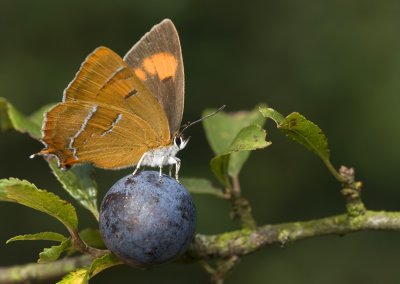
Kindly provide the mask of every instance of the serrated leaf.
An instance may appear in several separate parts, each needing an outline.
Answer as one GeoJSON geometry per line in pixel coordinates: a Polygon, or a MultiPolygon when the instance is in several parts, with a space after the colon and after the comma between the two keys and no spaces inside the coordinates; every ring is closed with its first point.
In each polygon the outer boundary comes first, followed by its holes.
{"type": "MultiPolygon", "coordinates": [[[[57,166],[56,157],[48,157],[47,160],[54,174],[63,186],[63,188],[85,208],[89,210],[95,217],[98,221],[97,194],[97,186],[92,177],[93,173],[93,167],[89,165],[76,166],[68,171],[61,171],[57,166]]],[[[41,129],[43,117],[43,113],[52,107],[54,104],[47,105],[41,108],[28,117],[22,114],[16,109],[4,98],[0,98],[0,130],[4,130],[13,129],[23,133],[27,133],[34,138],[39,140],[41,137],[41,129]]]]}
{"type": "Polygon", "coordinates": [[[180,181],[189,192],[195,194],[209,194],[217,196],[223,198],[224,194],[222,190],[213,186],[211,182],[209,180],[200,178],[184,178],[180,179],[180,181]]]}
{"type": "MultiPolygon", "coordinates": [[[[203,123],[208,141],[215,154],[219,155],[227,151],[241,130],[250,125],[256,124],[262,126],[265,122],[265,118],[259,114],[258,107],[251,111],[243,111],[230,113],[220,112],[210,118],[203,121],[203,123]]],[[[237,151],[239,152],[232,153],[229,158],[222,161],[223,163],[214,164],[214,170],[221,173],[225,172],[227,167],[227,174],[232,177],[237,176],[251,153],[248,151],[237,151]]],[[[202,114],[206,115],[211,113],[215,110],[207,110],[202,114]]],[[[224,184],[226,184],[228,177],[224,178],[224,184]]]]}
{"type": "Polygon", "coordinates": [[[328,147],[327,139],[322,131],[317,125],[310,121],[300,114],[296,112],[290,114],[280,123],[279,128],[282,132],[286,134],[288,137],[302,145],[317,155],[323,160],[329,160],[329,155],[330,155],[328,147]]]}
{"type": "Polygon", "coordinates": [[[108,253],[98,258],[93,261],[88,272],[89,274],[89,278],[93,277],[94,276],[103,270],[104,270],[111,267],[122,264],[122,263],[114,254],[110,253],[108,253]]]}
{"type": "Polygon", "coordinates": [[[286,118],[276,111],[270,108],[260,108],[260,111],[265,117],[273,119],[276,123],[279,130],[291,139],[300,144],[321,158],[328,169],[338,181],[343,182],[343,177],[339,174],[330,161],[330,152],[328,145],[327,138],[320,127],[300,114],[296,112],[289,114],[286,118]]]}
{"type": "MultiPolygon", "coordinates": [[[[251,111],[243,111],[227,113],[222,111],[207,119],[203,120],[203,127],[204,127],[207,139],[215,155],[219,155],[228,149],[237,135],[243,128],[248,126],[252,124],[258,124],[262,126],[265,122],[265,118],[259,114],[258,107],[251,111]]],[[[208,109],[203,112],[203,116],[207,115],[215,111],[215,109],[208,109]]]]}
{"type": "Polygon", "coordinates": [[[76,165],[66,172],[57,167],[57,159],[54,157],[48,157],[47,159],[51,169],[52,169],[53,173],[62,185],[65,190],[76,200],[85,208],[89,210],[95,217],[98,221],[99,215],[97,204],[97,185],[93,177],[93,167],[89,164],[76,165]]]}
{"type": "Polygon", "coordinates": [[[105,248],[105,245],[100,234],[100,230],[91,228],[87,228],[79,232],[80,238],[88,245],[92,247],[99,248],[105,248]]]}
{"type": "Polygon", "coordinates": [[[116,256],[110,253],[95,259],[90,266],[80,268],[66,275],[61,281],[57,282],[57,284],[84,284],[88,283],[89,279],[91,278],[103,270],[121,264],[121,261],[116,258],[116,256]]]}
{"type": "Polygon", "coordinates": [[[80,268],[67,274],[61,281],[57,282],[57,284],[87,284],[89,279],[88,272],[89,267],[83,267],[85,268],[80,268]]]}
{"type": "Polygon", "coordinates": [[[254,125],[250,125],[242,129],[238,134],[229,149],[230,157],[229,161],[228,174],[232,177],[238,175],[243,165],[250,155],[250,151],[267,147],[272,143],[265,141],[266,133],[259,124],[254,125]]]}
{"type": "Polygon", "coordinates": [[[328,146],[327,139],[322,130],[314,123],[308,120],[303,116],[297,112],[293,112],[286,117],[284,117],[278,112],[271,108],[259,108],[262,115],[275,121],[279,130],[284,133],[288,137],[302,145],[317,155],[323,160],[329,160],[329,150],[328,146]]]}
{"type": "Polygon", "coordinates": [[[19,235],[12,238],[6,241],[6,244],[16,241],[39,240],[53,241],[62,242],[68,239],[64,236],[58,233],[54,232],[39,232],[41,233],[31,234],[19,235]]]}
{"type": "Polygon", "coordinates": [[[0,201],[15,202],[37,210],[54,217],[64,224],[69,230],[76,230],[78,221],[75,209],[69,202],[63,200],[55,194],[36,188],[36,186],[26,181],[13,178],[8,179],[0,179],[0,201]]]}
{"type": "Polygon", "coordinates": [[[29,117],[25,115],[20,112],[10,104],[5,98],[0,98],[0,124],[1,130],[15,129],[16,130],[23,133],[27,133],[31,136],[36,139],[41,139],[41,128],[43,116],[43,113],[53,105],[48,105],[40,109],[33,114],[29,117]]]}
{"type": "Polygon", "coordinates": [[[38,263],[48,263],[57,260],[63,252],[69,250],[71,247],[71,241],[70,239],[66,239],[60,243],[60,245],[51,246],[50,248],[46,248],[40,253],[39,254],[39,258],[38,263]]]}
{"type": "Polygon", "coordinates": [[[254,150],[266,147],[271,143],[266,141],[266,132],[260,125],[254,124],[256,125],[250,125],[242,129],[235,138],[227,151],[222,154],[229,154],[234,152],[243,151],[247,151],[254,150]]]}
{"type": "Polygon", "coordinates": [[[232,153],[243,151],[250,151],[258,149],[264,148],[270,145],[272,143],[265,140],[266,136],[265,130],[259,125],[251,125],[242,129],[237,135],[228,149],[222,153],[211,160],[211,167],[214,173],[222,184],[226,187],[231,187],[228,175],[227,165],[230,163],[230,158],[232,155],[232,153]]]}
{"type": "Polygon", "coordinates": [[[317,155],[323,160],[329,160],[329,150],[326,136],[324,134],[320,128],[314,123],[308,120],[303,116],[297,112],[293,112],[286,117],[283,117],[280,113],[275,110],[271,108],[260,108],[260,112],[261,112],[263,116],[273,119],[277,125],[278,129],[291,139],[297,142],[305,147],[312,152],[317,155]]]}

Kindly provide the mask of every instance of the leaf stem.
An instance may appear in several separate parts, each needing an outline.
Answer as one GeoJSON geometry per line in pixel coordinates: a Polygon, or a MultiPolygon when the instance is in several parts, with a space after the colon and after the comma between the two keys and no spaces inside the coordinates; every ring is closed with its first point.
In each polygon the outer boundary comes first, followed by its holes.
{"type": "Polygon", "coordinates": [[[93,257],[99,257],[109,253],[109,250],[104,250],[95,248],[90,246],[83,241],[80,237],[79,233],[75,230],[70,230],[69,228],[69,232],[72,238],[72,241],[75,248],[79,251],[83,253],[91,255],[93,257]]]}
{"type": "Polygon", "coordinates": [[[333,176],[334,176],[335,179],[341,183],[344,183],[345,181],[344,177],[338,173],[338,172],[335,168],[331,163],[329,159],[326,159],[321,156],[320,157],[325,165],[333,176]]]}
{"type": "Polygon", "coordinates": [[[256,228],[256,222],[252,214],[252,209],[248,200],[241,196],[241,192],[239,178],[237,174],[231,178],[233,183],[232,189],[227,189],[226,193],[230,193],[229,199],[232,204],[232,210],[231,214],[233,219],[238,219],[242,222],[242,227],[252,229],[256,228]]]}
{"type": "Polygon", "coordinates": [[[232,189],[232,194],[236,197],[240,197],[241,195],[241,189],[238,175],[236,175],[232,177],[233,184],[232,189]]]}

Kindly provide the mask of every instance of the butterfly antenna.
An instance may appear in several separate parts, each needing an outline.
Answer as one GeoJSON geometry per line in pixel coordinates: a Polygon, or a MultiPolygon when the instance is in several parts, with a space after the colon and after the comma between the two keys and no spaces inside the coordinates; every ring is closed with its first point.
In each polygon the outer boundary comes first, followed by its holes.
{"type": "Polygon", "coordinates": [[[181,135],[188,127],[200,122],[214,115],[223,110],[226,106],[227,105],[224,105],[222,106],[212,113],[209,114],[193,122],[188,122],[182,126],[182,130],[180,132],[181,135]]]}

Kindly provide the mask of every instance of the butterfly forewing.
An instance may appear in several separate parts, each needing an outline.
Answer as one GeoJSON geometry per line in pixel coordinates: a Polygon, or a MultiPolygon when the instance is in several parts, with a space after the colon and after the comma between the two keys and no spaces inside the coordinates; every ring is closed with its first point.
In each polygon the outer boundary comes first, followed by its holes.
{"type": "Polygon", "coordinates": [[[147,89],[129,66],[115,53],[104,47],[100,47],[88,56],[74,79],[65,91],[63,102],[57,105],[46,114],[46,118],[43,128],[43,141],[46,145],[46,149],[42,150],[41,154],[54,154],[58,156],[61,167],[68,167],[76,163],[90,162],[99,167],[106,168],[121,168],[131,166],[137,163],[141,156],[150,149],[170,144],[170,132],[166,115],[156,98],[147,89]]]}
{"type": "Polygon", "coordinates": [[[146,34],[142,38],[124,57],[125,62],[132,68],[136,76],[143,81],[143,82],[150,91],[158,100],[165,112],[168,119],[170,131],[172,137],[179,129],[182,119],[184,104],[184,73],[181,49],[178,35],[174,25],[170,20],[166,19],[159,24],[155,26],[146,34]]]}

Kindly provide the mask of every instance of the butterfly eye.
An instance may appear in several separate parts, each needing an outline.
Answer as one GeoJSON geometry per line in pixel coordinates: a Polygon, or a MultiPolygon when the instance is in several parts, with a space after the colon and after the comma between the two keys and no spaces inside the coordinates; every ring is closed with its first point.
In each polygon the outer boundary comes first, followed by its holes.
{"type": "Polygon", "coordinates": [[[174,139],[174,145],[178,147],[179,149],[180,147],[180,146],[182,143],[182,137],[180,136],[176,136],[174,139]]]}
{"type": "Polygon", "coordinates": [[[185,140],[182,136],[176,136],[174,139],[174,145],[180,149],[180,150],[184,149],[190,137],[189,138],[185,140]]]}

